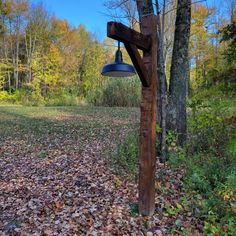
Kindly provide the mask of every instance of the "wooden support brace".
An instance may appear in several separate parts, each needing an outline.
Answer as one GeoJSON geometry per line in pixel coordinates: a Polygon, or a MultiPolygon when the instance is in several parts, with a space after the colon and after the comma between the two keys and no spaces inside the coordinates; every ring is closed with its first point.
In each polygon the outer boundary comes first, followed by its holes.
{"type": "Polygon", "coordinates": [[[134,44],[128,43],[125,42],[124,44],[127,51],[138,74],[142,84],[144,87],[148,87],[150,85],[149,78],[150,76],[148,71],[145,66],[141,57],[136,46],[134,44]]]}

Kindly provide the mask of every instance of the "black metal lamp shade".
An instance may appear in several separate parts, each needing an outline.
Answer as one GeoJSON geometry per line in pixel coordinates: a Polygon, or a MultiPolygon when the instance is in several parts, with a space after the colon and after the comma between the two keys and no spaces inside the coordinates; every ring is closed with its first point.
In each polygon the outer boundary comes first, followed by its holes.
{"type": "Polygon", "coordinates": [[[126,77],[135,75],[136,73],[132,65],[131,65],[124,63],[119,63],[113,62],[115,63],[108,64],[103,67],[101,74],[105,76],[116,77],[126,77]]]}
{"type": "Polygon", "coordinates": [[[133,66],[129,64],[123,62],[121,50],[120,52],[120,44],[118,41],[118,49],[116,52],[115,60],[114,62],[110,64],[106,64],[103,68],[101,74],[105,76],[114,77],[127,77],[132,76],[136,74],[136,72],[133,66]]]}

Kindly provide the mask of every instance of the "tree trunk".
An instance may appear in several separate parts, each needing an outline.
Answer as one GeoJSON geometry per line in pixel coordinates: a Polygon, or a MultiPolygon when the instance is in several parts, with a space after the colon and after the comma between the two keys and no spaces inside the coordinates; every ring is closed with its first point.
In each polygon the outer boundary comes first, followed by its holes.
{"type": "Polygon", "coordinates": [[[17,35],[16,50],[16,56],[15,60],[16,64],[15,73],[15,79],[16,85],[15,83],[16,87],[14,88],[18,89],[19,87],[19,36],[17,35]]]}
{"type": "Polygon", "coordinates": [[[169,97],[168,106],[167,125],[167,129],[175,132],[178,136],[177,140],[177,144],[181,146],[185,143],[187,136],[187,129],[186,100],[188,79],[189,73],[188,47],[189,43],[190,32],[191,18],[191,0],[178,0],[177,7],[177,13],[175,25],[175,29],[174,44],[173,48],[171,69],[170,78],[169,97]]]}
{"type": "MultiPolygon", "coordinates": [[[[8,59],[9,61],[8,53],[9,55],[8,49],[7,42],[5,34],[3,37],[4,49],[4,54],[5,60],[7,63],[7,64],[9,63],[8,59]]],[[[7,71],[8,87],[8,91],[11,92],[11,77],[10,72],[8,67],[7,66],[7,71]]]]}
{"type": "Polygon", "coordinates": [[[140,23],[141,21],[141,19],[143,15],[150,14],[154,14],[153,3],[152,5],[152,0],[136,0],[137,6],[139,17],[140,23]]]}
{"type": "Polygon", "coordinates": [[[167,86],[165,71],[165,67],[164,54],[163,56],[164,50],[164,33],[165,11],[165,7],[166,1],[164,0],[163,4],[162,21],[162,25],[161,23],[160,10],[158,0],[155,1],[156,5],[156,12],[158,13],[157,18],[157,37],[159,42],[159,46],[157,54],[158,72],[158,79],[159,77],[157,88],[158,88],[157,99],[157,106],[158,104],[157,113],[157,120],[159,125],[161,129],[158,135],[159,150],[157,150],[161,153],[158,153],[160,157],[161,162],[165,161],[166,157],[165,158],[166,148],[166,108],[167,98],[166,94],[167,86]]]}
{"type": "Polygon", "coordinates": [[[27,61],[27,81],[29,84],[32,80],[32,60],[33,52],[32,47],[33,49],[32,44],[33,44],[32,39],[32,35],[30,31],[28,38],[30,39],[27,39],[27,35],[25,32],[25,45],[27,61]]]}

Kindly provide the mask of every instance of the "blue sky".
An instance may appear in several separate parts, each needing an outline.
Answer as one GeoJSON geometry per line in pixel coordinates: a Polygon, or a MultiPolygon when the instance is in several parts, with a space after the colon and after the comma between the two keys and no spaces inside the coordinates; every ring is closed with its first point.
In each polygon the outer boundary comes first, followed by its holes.
{"type": "MultiPolygon", "coordinates": [[[[104,0],[41,0],[41,1],[49,11],[59,18],[63,19],[67,19],[70,24],[74,26],[78,26],[80,24],[84,24],[89,31],[93,33],[97,36],[99,40],[103,40],[106,36],[106,22],[109,21],[109,17],[106,16],[102,13],[106,13],[106,9],[103,5],[104,0]]],[[[39,2],[38,0],[30,0],[34,3],[39,2]]]]}
{"type": "MultiPolygon", "coordinates": [[[[54,14],[59,18],[63,19],[67,19],[70,24],[74,26],[78,26],[80,24],[84,24],[89,31],[95,34],[98,39],[102,41],[106,36],[106,25],[107,21],[112,20],[107,16],[105,16],[107,9],[103,6],[104,0],[41,0],[44,5],[50,12],[54,14]]],[[[208,7],[214,4],[219,4],[219,0],[207,0],[208,7]]],[[[30,0],[34,3],[41,1],[39,0],[30,0]]]]}

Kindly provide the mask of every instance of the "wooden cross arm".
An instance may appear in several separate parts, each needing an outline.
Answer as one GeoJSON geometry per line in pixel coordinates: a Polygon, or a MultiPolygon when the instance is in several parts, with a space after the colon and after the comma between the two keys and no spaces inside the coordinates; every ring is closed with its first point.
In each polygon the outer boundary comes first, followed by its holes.
{"type": "Polygon", "coordinates": [[[134,44],[137,48],[142,50],[145,51],[149,51],[151,47],[151,37],[147,36],[132,29],[126,26],[121,23],[115,22],[108,22],[107,25],[107,36],[113,39],[120,41],[124,43],[129,43],[134,44]]]}

